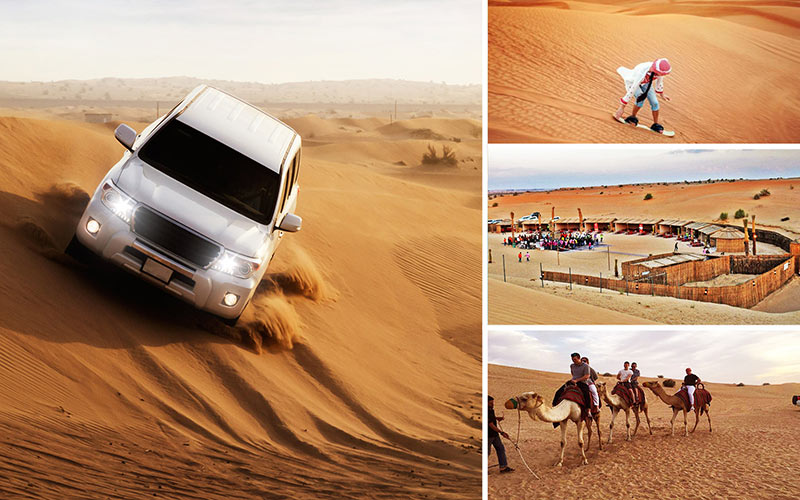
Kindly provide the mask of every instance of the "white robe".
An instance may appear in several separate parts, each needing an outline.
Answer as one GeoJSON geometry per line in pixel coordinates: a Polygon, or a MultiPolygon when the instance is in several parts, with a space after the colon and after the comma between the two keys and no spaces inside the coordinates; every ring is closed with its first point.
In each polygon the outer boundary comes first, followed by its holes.
{"type": "MultiPolygon", "coordinates": [[[[632,69],[621,67],[617,68],[617,73],[623,78],[626,89],[626,94],[620,100],[622,104],[627,104],[633,98],[636,91],[639,86],[643,81],[652,67],[653,61],[639,64],[632,69]]],[[[656,76],[653,83],[656,93],[663,93],[663,76],[656,76]]]]}

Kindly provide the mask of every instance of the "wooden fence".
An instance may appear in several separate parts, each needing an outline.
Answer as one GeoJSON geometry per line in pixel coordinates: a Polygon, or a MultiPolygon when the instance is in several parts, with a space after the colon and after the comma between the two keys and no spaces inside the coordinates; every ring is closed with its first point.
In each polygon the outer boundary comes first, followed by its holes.
{"type": "MultiPolygon", "coordinates": [[[[775,263],[776,257],[780,257],[780,262],[755,278],[739,285],[712,287],[694,287],[677,285],[651,284],[645,281],[634,281],[622,279],[604,278],[597,276],[580,275],[549,271],[543,271],[543,279],[548,281],[565,282],[642,295],[668,296],[682,299],[727,304],[733,306],[747,308],[753,307],[771,293],[777,290],[798,271],[797,257],[785,255],[783,256],[764,256],[763,262],[775,263]]],[[[713,260],[724,261],[730,266],[731,262],[730,258],[711,259],[713,260]]],[[[746,264],[741,262],[737,265],[742,266],[746,264]]]]}

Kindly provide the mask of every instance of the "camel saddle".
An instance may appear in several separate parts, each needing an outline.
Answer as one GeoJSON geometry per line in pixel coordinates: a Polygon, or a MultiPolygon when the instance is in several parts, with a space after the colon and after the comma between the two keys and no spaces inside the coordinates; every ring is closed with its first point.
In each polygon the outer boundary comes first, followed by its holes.
{"type": "MultiPolygon", "coordinates": [[[[588,417],[590,408],[590,398],[588,388],[585,384],[573,384],[562,386],[556,393],[553,400],[553,407],[557,406],[562,400],[568,400],[577,403],[581,409],[581,419],[584,420],[588,417]]],[[[553,423],[553,427],[557,427],[560,423],[553,423]]]]}
{"type": "Polygon", "coordinates": [[[683,388],[682,388],[676,393],[673,395],[675,396],[682,400],[683,404],[684,402],[684,406],[687,410],[692,407],[691,406],[691,405],[687,389],[685,387],[683,388]]]}
{"type": "Polygon", "coordinates": [[[637,391],[638,399],[638,403],[634,404],[632,399],[631,392],[622,384],[618,382],[614,387],[612,391],[612,395],[616,395],[623,399],[629,408],[639,407],[641,403],[645,401],[645,395],[643,389],[639,386],[633,387],[633,390],[637,391]]]}
{"type": "Polygon", "coordinates": [[[705,411],[705,406],[710,404],[712,397],[709,391],[705,390],[702,383],[695,388],[694,396],[696,407],[700,409],[701,416],[705,411]]]}

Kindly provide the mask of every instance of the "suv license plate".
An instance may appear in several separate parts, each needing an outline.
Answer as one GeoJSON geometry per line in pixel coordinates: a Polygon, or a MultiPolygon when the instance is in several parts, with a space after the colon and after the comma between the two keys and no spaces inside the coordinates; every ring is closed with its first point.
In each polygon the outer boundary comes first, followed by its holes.
{"type": "Polygon", "coordinates": [[[148,274],[164,282],[164,283],[168,283],[171,277],[173,271],[169,268],[163,265],[152,259],[148,258],[143,267],[143,271],[148,274]]]}

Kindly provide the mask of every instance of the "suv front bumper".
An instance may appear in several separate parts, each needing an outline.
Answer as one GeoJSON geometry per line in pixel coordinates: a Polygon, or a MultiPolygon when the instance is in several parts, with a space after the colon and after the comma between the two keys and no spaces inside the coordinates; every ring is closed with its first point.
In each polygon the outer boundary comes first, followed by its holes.
{"type": "Polygon", "coordinates": [[[138,236],[131,230],[130,225],[110,211],[102,202],[96,194],[85,210],[74,233],[80,243],[103,258],[165,290],[198,308],[227,319],[235,318],[240,315],[252,297],[263,273],[244,279],[211,269],[203,269],[184,262],[138,236]],[[94,235],[86,229],[90,218],[100,223],[100,229],[94,235]],[[231,307],[222,302],[227,293],[238,295],[238,301],[231,307]]]}

